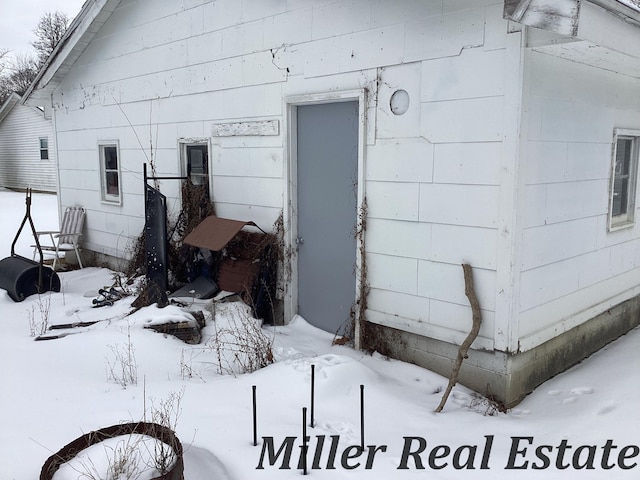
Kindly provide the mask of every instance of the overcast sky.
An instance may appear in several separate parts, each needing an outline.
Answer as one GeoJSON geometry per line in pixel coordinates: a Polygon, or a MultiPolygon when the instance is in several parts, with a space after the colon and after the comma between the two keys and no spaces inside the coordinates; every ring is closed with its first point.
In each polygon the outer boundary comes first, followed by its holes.
{"type": "Polygon", "coordinates": [[[0,0],[0,49],[10,49],[13,54],[19,54],[36,53],[31,44],[35,39],[33,32],[40,18],[44,13],[58,11],[66,14],[72,20],[79,12],[85,0],[0,0]]]}

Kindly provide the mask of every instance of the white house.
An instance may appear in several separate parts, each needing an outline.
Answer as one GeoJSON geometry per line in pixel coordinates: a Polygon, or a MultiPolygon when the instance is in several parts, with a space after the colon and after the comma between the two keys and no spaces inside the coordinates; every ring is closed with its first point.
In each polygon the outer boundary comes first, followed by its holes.
{"type": "Polygon", "coordinates": [[[20,189],[31,188],[35,190],[46,192],[57,192],[57,184],[53,126],[51,118],[46,116],[44,110],[39,107],[28,106],[21,103],[21,98],[17,93],[12,93],[0,108],[0,186],[7,188],[20,189]]]}
{"type": "MultiPolygon", "coordinates": [[[[61,206],[80,204],[87,208],[86,247],[106,259],[126,257],[125,245],[143,230],[143,166],[152,156],[159,176],[191,175],[194,181],[207,183],[218,216],[255,222],[267,231],[283,213],[288,263],[283,298],[285,323],[297,313],[330,332],[351,319],[356,322],[357,346],[377,350],[448,375],[458,347],[471,327],[471,310],[465,294],[461,262],[471,263],[483,317],[482,327],[459,376],[462,383],[512,405],[539,384],[638,324],[640,303],[640,228],[636,202],[640,132],[640,15],[639,0],[344,0],[89,0],[27,94],[29,103],[50,102],[55,118],[61,206]]],[[[180,203],[179,183],[165,180],[160,185],[173,212],[180,203]]]]}

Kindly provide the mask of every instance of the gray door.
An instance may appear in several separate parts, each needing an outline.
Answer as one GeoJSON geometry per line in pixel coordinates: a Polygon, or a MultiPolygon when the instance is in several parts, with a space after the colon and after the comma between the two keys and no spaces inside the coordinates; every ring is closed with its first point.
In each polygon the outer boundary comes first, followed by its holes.
{"type": "Polygon", "coordinates": [[[298,313],[313,325],[332,333],[340,331],[349,324],[351,308],[355,300],[356,226],[357,208],[358,148],[358,102],[341,102],[297,107],[297,184],[298,258],[298,313]]]}

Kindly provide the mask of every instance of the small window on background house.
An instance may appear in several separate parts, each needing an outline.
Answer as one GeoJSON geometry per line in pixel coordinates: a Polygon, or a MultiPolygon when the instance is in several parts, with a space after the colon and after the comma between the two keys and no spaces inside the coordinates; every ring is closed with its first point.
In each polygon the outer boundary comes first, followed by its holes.
{"type": "Polygon", "coordinates": [[[638,161],[640,141],[640,131],[616,129],[614,137],[611,184],[610,189],[609,225],[610,230],[633,225],[634,220],[635,200],[638,166],[638,161]]]}
{"type": "Polygon", "coordinates": [[[181,166],[183,176],[189,177],[194,186],[202,186],[208,198],[209,196],[209,176],[208,143],[181,143],[181,166]]]}
{"type": "Polygon", "coordinates": [[[39,139],[40,155],[40,159],[43,160],[48,160],[49,158],[48,143],[48,139],[47,137],[43,137],[39,139]]]}
{"type": "Polygon", "coordinates": [[[120,172],[120,166],[118,142],[108,143],[100,144],[99,148],[101,175],[102,200],[108,202],[121,203],[120,172]]]}

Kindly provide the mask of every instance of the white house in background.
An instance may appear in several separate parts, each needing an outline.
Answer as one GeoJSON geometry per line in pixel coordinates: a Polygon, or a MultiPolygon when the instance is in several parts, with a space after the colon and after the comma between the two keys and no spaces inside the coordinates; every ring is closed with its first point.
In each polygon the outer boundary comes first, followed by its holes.
{"type": "Polygon", "coordinates": [[[57,192],[57,185],[55,151],[53,147],[54,133],[53,124],[50,116],[46,116],[44,111],[41,107],[28,106],[21,103],[21,98],[17,93],[12,93],[0,108],[0,187],[19,189],[31,188],[38,191],[49,192],[57,192]]]}
{"type": "MultiPolygon", "coordinates": [[[[216,0],[97,0],[88,1],[28,93],[28,104],[50,103],[55,115],[61,206],[80,204],[87,208],[85,247],[108,259],[125,255],[125,244],[143,230],[143,165],[153,144],[157,174],[173,176],[189,172],[194,180],[208,183],[218,216],[255,222],[268,231],[282,212],[290,267],[283,296],[285,323],[297,313],[330,332],[355,317],[358,344],[448,375],[459,345],[470,330],[471,310],[465,294],[461,262],[471,263],[483,317],[481,330],[460,373],[460,382],[513,406],[537,385],[637,325],[640,317],[640,202],[636,202],[640,132],[640,3],[636,0],[395,0],[216,0]]],[[[180,201],[178,181],[162,181],[161,188],[174,212],[180,201]]]]}

